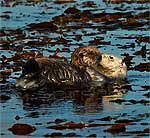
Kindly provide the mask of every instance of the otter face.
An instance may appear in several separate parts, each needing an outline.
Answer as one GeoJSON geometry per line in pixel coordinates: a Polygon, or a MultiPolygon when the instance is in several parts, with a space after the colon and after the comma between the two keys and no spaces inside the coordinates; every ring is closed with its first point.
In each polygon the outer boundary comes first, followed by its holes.
{"type": "Polygon", "coordinates": [[[80,47],[76,49],[73,53],[71,57],[71,63],[76,66],[81,67],[79,68],[90,66],[93,64],[95,64],[97,56],[101,54],[100,53],[96,47],[92,46],[82,46],[84,47],[80,47]]]}
{"type": "Polygon", "coordinates": [[[94,69],[95,67],[97,71],[99,71],[108,77],[113,78],[126,78],[127,76],[127,69],[126,65],[121,58],[118,57],[114,55],[106,53],[101,53],[101,57],[100,55],[97,59],[97,63],[94,65],[94,69]]]}

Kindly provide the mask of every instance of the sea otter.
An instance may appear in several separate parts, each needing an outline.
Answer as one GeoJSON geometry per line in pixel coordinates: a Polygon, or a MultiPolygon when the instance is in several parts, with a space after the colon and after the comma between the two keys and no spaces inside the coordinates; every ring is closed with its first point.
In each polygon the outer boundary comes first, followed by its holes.
{"type": "Polygon", "coordinates": [[[25,65],[23,69],[22,74],[16,83],[16,88],[20,89],[21,90],[34,90],[42,87],[46,84],[54,86],[80,85],[86,83],[87,85],[92,81],[97,81],[105,83],[105,82],[109,82],[111,78],[115,78],[119,76],[123,79],[126,77],[126,67],[124,63],[123,63],[121,59],[111,54],[107,54],[105,53],[101,54],[96,47],[92,46],[82,46],[84,47],[77,48],[73,53],[71,57],[71,61],[72,62],[68,63],[64,61],[53,58],[45,57],[34,59],[30,59],[25,65]],[[111,60],[111,61],[107,58],[105,58],[110,56],[113,57],[115,61],[111,60]],[[120,70],[124,68],[125,71],[120,70]],[[114,67],[113,64],[117,64],[114,67]],[[119,70],[116,70],[118,66],[119,70]],[[116,74],[119,73],[118,75],[116,74]]]}

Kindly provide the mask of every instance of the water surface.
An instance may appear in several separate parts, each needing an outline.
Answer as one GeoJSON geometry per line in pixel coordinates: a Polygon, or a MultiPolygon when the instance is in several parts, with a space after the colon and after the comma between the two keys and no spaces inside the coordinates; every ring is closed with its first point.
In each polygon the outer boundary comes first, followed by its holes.
{"type": "Polygon", "coordinates": [[[0,48],[1,66],[1,111],[1,123],[1,138],[6,138],[21,137],[18,135],[11,134],[13,133],[7,130],[15,123],[25,123],[33,125],[36,127],[36,131],[23,137],[43,137],[50,136],[55,132],[60,132],[63,138],[73,132],[76,137],[82,137],[89,136],[92,134],[97,137],[133,137],[140,136],[149,138],[149,133],[143,130],[150,127],[149,121],[149,86],[150,82],[149,65],[149,19],[149,2],[140,0],[137,2],[114,2],[116,1],[110,2],[100,0],[94,1],[72,1],[68,2],[52,1],[32,1],[28,0],[14,1],[9,1],[1,0],[1,24],[1,30],[0,34],[1,38],[0,48]],[[30,92],[23,94],[16,91],[14,86],[16,79],[21,73],[21,69],[22,61],[26,61],[31,53],[30,52],[36,53],[41,50],[45,56],[52,55],[58,47],[61,51],[60,54],[64,56],[69,60],[71,55],[75,48],[84,45],[95,45],[102,52],[112,53],[122,58],[126,58],[126,62],[128,66],[128,83],[126,86],[123,96],[115,98],[113,97],[105,98],[91,90],[65,91],[61,90],[57,91],[49,90],[45,92],[40,91],[36,93],[30,93],[30,92]],[[46,128],[55,125],[58,119],[62,120],[61,124],[72,121],[78,123],[83,122],[87,124],[92,122],[98,124],[115,124],[117,120],[130,120],[130,123],[125,123],[126,131],[114,134],[104,131],[111,127],[111,125],[105,126],[105,125],[94,127],[87,127],[80,129],[70,129],[58,130],[46,128]],[[40,27],[35,24],[48,22],[53,25],[40,27]],[[125,101],[120,103],[110,101],[121,98],[125,101]],[[23,56],[18,59],[13,57],[16,54],[23,56]],[[103,121],[103,117],[111,117],[111,119],[103,121]],[[19,120],[15,119],[17,115],[21,118],[19,120]],[[145,53],[144,50],[140,51],[142,47],[147,51],[145,53]],[[143,66],[136,66],[141,64],[139,63],[143,63],[143,66]],[[11,72],[9,74],[6,70],[11,72]]]}

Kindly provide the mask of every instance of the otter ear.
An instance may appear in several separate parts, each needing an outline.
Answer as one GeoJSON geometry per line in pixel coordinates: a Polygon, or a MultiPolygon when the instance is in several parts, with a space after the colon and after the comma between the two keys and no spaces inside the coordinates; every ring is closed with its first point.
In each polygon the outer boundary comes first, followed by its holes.
{"type": "Polygon", "coordinates": [[[26,74],[38,72],[40,68],[38,63],[35,59],[31,58],[33,59],[29,59],[22,67],[23,67],[22,74],[21,76],[25,76],[26,74]]]}

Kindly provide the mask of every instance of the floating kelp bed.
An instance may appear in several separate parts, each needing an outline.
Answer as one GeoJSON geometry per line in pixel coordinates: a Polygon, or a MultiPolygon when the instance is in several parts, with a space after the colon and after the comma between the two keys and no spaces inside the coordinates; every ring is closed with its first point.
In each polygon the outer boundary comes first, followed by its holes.
{"type": "Polygon", "coordinates": [[[149,108],[150,100],[149,85],[150,77],[149,73],[150,69],[150,63],[149,65],[150,55],[149,44],[150,40],[149,31],[149,0],[143,0],[132,1],[122,0],[114,0],[84,1],[70,0],[66,1],[60,0],[51,1],[47,0],[36,0],[7,1],[1,0],[0,49],[1,66],[0,71],[1,82],[0,86],[1,118],[1,137],[20,137],[20,135],[26,135],[30,137],[120,137],[149,137],[150,129],[149,116],[150,118],[149,108]],[[114,54],[123,58],[128,67],[128,82],[98,87],[74,88],[56,90],[51,88],[40,90],[34,92],[30,91],[24,92],[17,92],[14,86],[17,79],[21,73],[22,65],[30,58],[46,56],[52,56],[57,52],[69,61],[72,53],[76,47],[85,45],[95,45],[100,51],[114,54]]]}

